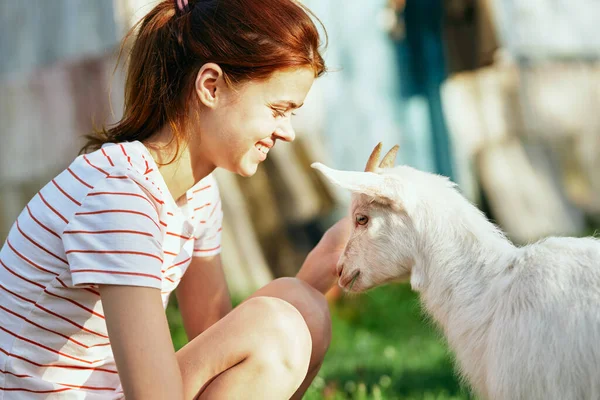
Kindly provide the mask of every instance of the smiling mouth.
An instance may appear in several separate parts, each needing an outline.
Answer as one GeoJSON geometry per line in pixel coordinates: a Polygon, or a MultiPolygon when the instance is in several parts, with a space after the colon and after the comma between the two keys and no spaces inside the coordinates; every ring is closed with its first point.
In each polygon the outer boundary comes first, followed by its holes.
{"type": "Polygon", "coordinates": [[[270,148],[259,143],[258,142],[255,146],[259,151],[266,155],[269,152],[270,148]]]}

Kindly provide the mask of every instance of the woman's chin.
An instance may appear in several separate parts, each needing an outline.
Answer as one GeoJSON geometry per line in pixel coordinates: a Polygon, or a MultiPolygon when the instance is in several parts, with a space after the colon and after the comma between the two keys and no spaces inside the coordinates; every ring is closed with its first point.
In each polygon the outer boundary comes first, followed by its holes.
{"type": "Polygon", "coordinates": [[[236,168],[236,171],[232,171],[243,177],[250,177],[256,174],[258,167],[259,163],[243,163],[236,168]]]}

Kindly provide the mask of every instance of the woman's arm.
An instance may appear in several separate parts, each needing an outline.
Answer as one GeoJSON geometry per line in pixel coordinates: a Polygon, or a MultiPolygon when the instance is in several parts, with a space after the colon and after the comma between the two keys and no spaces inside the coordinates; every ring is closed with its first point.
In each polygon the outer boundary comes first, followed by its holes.
{"type": "MultiPolygon", "coordinates": [[[[231,300],[221,262],[220,255],[209,257],[194,257],[176,291],[180,311],[183,319],[185,330],[190,341],[232,310],[231,300]]],[[[344,218],[327,231],[317,246],[311,251],[297,275],[298,278],[303,280],[324,294],[335,284],[337,277],[335,270],[339,257],[343,250],[351,230],[351,224],[349,218],[344,218]]]]}
{"type": "Polygon", "coordinates": [[[182,378],[176,358],[159,289],[146,287],[111,285],[101,285],[99,288],[110,341],[123,389],[127,400],[183,399],[183,389],[182,378]]]}
{"type": "Polygon", "coordinates": [[[190,341],[226,315],[232,308],[231,300],[221,262],[220,254],[209,257],[193,257],[191,262],[176,290],[177,299],[187,336],[190,341]]]}

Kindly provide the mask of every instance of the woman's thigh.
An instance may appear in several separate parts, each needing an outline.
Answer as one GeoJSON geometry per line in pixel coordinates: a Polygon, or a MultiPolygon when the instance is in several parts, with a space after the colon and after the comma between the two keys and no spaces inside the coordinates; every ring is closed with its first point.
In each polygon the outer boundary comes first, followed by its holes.
{"type": "MultiPolygon", "coordinates": [[[[262,288],[220,320],[177,352],[187,398],[193,398],[199,393],[215,392],[224,387],[230,392],[227,397],[242,393],[249,399],[252,390],[264,390],[264,398],[271,388],[248,387],[250,381],[256,386],[264,377],[264,385],[279,385],[270,392],[275,393],[287,384],[299,386],[307,372],[314,352],[313,336],[318,336],[317,351],[324,353],[329,343],[330,329],[326,303],[321,303],[320,294],[304,283],[293,278],[282,278],[274,281],[262,288]],[[283,376],[272,377],[275,373],[283,376]]],[[[222,397],[226,394],[218,393],[222,397]]]]}

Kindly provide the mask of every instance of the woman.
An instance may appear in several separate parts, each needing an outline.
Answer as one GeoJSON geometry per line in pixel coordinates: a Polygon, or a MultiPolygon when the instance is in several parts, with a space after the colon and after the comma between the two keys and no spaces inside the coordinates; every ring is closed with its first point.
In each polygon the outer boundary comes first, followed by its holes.
{"type": "Polygon", "coordinates": [[[0,400],[39,397],[86,399],[190,399],[194,398],[271,399],[301,398],[320,368],[330,340],[330,320],[324,294],[335,282],[335,265],[348,235],[349,225],[343,220],[330,229],[309,256],[296,277],[274,280],[233,310],[219,259],[222,216],[218,189],[211,173],[217,166],[250,177],[277,142],[295,139],[290,117],[301,106],[315,78],[326,70],[319,49],[319,35],[306,9],[294,0],[165,0],[142,19],[129,59],[124,116],[117,125],[89,138],[86,151],[33,198],[16,221],[0,253],[0,400]],[[164,308],[175,288],[189,343],[176,353],[173,349],[164,308]]]}

